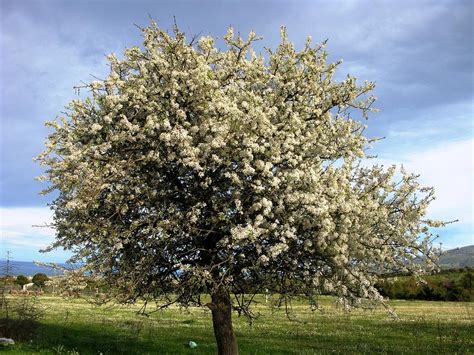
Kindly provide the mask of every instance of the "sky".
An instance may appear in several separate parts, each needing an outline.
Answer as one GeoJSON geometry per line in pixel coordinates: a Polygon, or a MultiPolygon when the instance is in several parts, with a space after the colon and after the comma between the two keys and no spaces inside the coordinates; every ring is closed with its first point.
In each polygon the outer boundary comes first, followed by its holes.
{"type": "Polygon", "coordinates": [[[252,30],[264,37],[261,46],[274,47],[278,44],[280,26],[285,24],[290,38],[299,49],[309,34],[317,43],[328,39],[329,60],[345,60],[339,71],[341,77],[349,73],[361,80],[375,81],[378,113],[369,117],[367,133],[368,137],[386,137],[372,147],[370,153],[377,156],[377,162],[401,164],[410,171],[420,174],[422,184],[435,187],[438,199],[430,206],[429,217],[459,221],[437,231],[444,249],[474,244],[473,180],[474,159],[473,90],[474,22],[473,1],[408,1],[373,1],[369,0],[321,1],[207,1],[41,0],[0,0],[0,259],[10,250],[14,260],[63,262],[71,255],[61,249],[48,253],[38,253],[54,239],[54,229],[35,227],[51,221],[51,212],[47,206],[51,199],[37,194],[44,186],[33,179],[42,171],[32,159],[42,151],[48,131],[43,122],[55,118],[69,101],[77,97],[72,87],[107,75],[106,55],[113,52],[120,55],[124,49],[141,43],[141,34],[135,25],[146,26],[151,15],[163,29],[171,29],[174,15],[180,28],[190,35],[198,34],[222,37],[229,25],[244,34],[252,30]]]}

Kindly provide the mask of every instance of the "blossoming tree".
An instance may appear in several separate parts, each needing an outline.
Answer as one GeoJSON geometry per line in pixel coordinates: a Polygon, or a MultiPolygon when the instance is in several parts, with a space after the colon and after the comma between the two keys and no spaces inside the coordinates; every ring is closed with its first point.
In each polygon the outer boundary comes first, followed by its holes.
{"type": "Polygon", "coordinates": [[[309,38],[301,51],[296,51],[282,28],[280,45],[263,56],[252,51],[253,42],[258,39],[252,31],[246,40],[229,29],[225,37],[225,50],[218,49],[213,38],[203,37],[190,43],[176,27],[170,35],[153,23],[143,30],[144,46],[126,49],[123,60],[110,54],[110,73],[107,78],[85,85],[91,92],[86,100],[72,100],[64,117],[48,123],[54,130],[47,139],[45,152],[37,158],[47,169],[43,178],[51,183],[45,192],[58,191],[58,196],[52,204],[57,238],[52,247],[64,247],[75,252],[75,259],[85,261],[88,269],[113,285],[114,298],[124,302],[157,300],[162,307],[176,303],[184,305],[205,305],[210,308],[219,354],[237,354],[238,348],[231,321],[232,308],[251,317],[250,305],[254,294],[267,290],[281,298],[283,305],[293,296],[313,298],[322,293],[337,295],[346,307],[357,305],[362,299],[382,299],[373,285],[381,273],[395,271],[417,271],[419,257],[432,258],[430,226],[438,226],[442,223],[424,219],[427,206],[433,198],[433,189],[420,187],[415,176],[402,171],[397,179],[396,168],[359,164],[370,141],[363,134],[364,126],[360,121],[370,111],[374,98],[368,95],[375,85],[369,81],[359,86],[352,76],[338,82],[333,76],[339,63],[328,63],[324,45],[312,45],[309,38]],[[201,298],[210,293],[210,302],[201,298]]]}

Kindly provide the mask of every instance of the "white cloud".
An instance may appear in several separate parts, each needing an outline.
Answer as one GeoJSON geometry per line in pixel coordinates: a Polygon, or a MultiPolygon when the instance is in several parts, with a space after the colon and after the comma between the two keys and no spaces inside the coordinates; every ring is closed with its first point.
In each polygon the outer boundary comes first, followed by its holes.
{"type": "MultiPolygon", "coordinates": [[[[453,219],[458,219],[463,223],[474,223],[473,205],[474,201],[474,138],[445,143],[425,148],[419,151],[406,151],[400,152],[396,149],[397,153],[388,151],[380,153],[377,158],[366,161],[364,165],[368,166],[376,164],[404,166],[409,172],[420,175],[419,181],[424,186],[430,186],[435,188],[436,199],[430,206],[429,212],[432,218],[438,218],[446,220],[453,219]]],[[[413,139],[418,135],[403,131],[398,136],[408,139],[413,139]]],[[[410,149],[414,148],[416,144],[409,144],[410,149]]]]}
{"type": "Polygon", "coordinates": [[[443,247],[447,249],[474,244],[474,138],[455,141],[442,142],[435,145],[427,146],[421,143],[422,131],[416,130],[412,134],[408,131],[396,132],[391,132],[390,138],[399,137],[396,145],[392,146],[392,149],[379,153],[378,157],[364,162],[365,167],[376,164],[404,166],[407,171],[420,175],[419,180],[422,185],[434,187],[436,199],[430,205],[428,211],[429,218],[447,221],[458,220],[458,222],[433,231],[440,234],[439,241],[443,243],[443,247]]]}
{"type": "Polygon", "coordinates": [[[24,250],[24,255],[16,255],[16,259],[21,260],[32,255],[38,254],[39,249],[42,249],[49,245],[54,239],[55,233],[54,229],[47,227],[40,227],[52,222],[52,214],[49,208],[41,207],[24,207],[8,208],[2,207],[0,210],[0,248],[4,251],[14,248],[24,250]]]}
{"type": "Polygon", "coordinates": [[[473,157],[474,138],[466,140],[448,143],[432,148],[423,151],[410,153],[400,157],[399,161],[394,163],[403,164],[406,169],[412,172],[420,175],[420,182],[425,185],[435,187],[436,199],[432,204],[429,211],[433,218],[450,219],[459,219],[460,223],[474,223],[473,206],[474,197],[473,192],[473,183],[474,179],[473,168],[474,164],[473,157]]]}
{"type": "Polygon", "coordinates": [[[5,231],[11,230],[24,235],[34,235],[49,236],[54,235],[54,229],[47,227],[38,228],[34,226],[43,226],[52,223],[52,211],[46,207],[16,207],[10,208],[2,207],[0,210],[0,227],[3,233],[5,231]]]}
{"type": "MultiPolygon", "coordinates": [[[[378,158],[365,163],[368,165],[377,163],[387,166],[394,164],[404,166],[408,171],[420,175],[419,181],[422,185],[435,187],[436,200],[429,206],[428,217],[447,221],[452,220],[459,220],[458,222],[447,227],[439,230],[444,247],[451,248],[467,245],[474,244],[474,140],[474,138],[444,143],[440,145],[429,147],[421,151],[400,153],[394,158],[394,154],[381,154],[378,158]]],[[[406,137],[407,140],[414,137],[406,137]]]]}

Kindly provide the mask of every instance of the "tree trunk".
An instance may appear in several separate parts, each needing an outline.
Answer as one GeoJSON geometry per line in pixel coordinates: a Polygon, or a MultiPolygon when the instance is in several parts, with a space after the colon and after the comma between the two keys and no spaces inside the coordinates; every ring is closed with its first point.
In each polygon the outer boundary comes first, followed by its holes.
{"type": "Polygon", "coordinates": [[[212,312],[213,326],[219,355],[238,355],[239,352],[236,338],[233,330],[231,314],[232,316],[232,308],[230,296],[227,290],[220,288],[211,294],[212,303],[208,305],[212,312]]]}

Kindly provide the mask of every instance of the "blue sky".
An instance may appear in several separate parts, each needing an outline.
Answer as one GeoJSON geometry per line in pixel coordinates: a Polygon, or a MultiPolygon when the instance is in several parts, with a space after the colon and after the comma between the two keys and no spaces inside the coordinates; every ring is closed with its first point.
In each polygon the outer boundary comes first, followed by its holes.
{"type": "Polygon", "coordinates": [[[0,246],[0,258],[10,249],[15,260],[64,261],[69,254],[61,251],[44,254],[37,252],[54,238],[54,230],[32,227],[50,221],[50,212],[46,206],[50,198],[38,196],[41,184],[33,180],[42,171],[32,160],[41,150],[48,131],[43,125],[44,121],[54,118],[75,95],[73,86],[93,79],[91,75],[104,76],[107,71],[105,55],[114,52],[120,55],[125,47],[141,44],[140,34],[134,24],[146,25],[150,14],[162,28],[170,29],[175,15],[181,29],[190,34],[222,36],[230,24],[242,34],[254,30],[265,38],[261,45],[272,48],[278,43],[280,26],[285,25],[293,42],[300,48],[309,34],[318,42],[329,39],[328,50],[331,60],[344,59],[340,75],[350,73],[362,80],[376,81],[377,106],[382,111],[370,118],[368,136],[386,136],[384,140],[375,145],[372,152],[381,162],[404,164],[409,170],[421,174],[421,182],[436,188],[438,198],[430,209],[430,216],[447,220],[459,219],[459,222],[439,231],[444,247],[448,248],[473,244],[473,165],[473,115],[473,1],[468,1],[270,1],[65,1],[28,1],[0,0],[0,246]]]}

